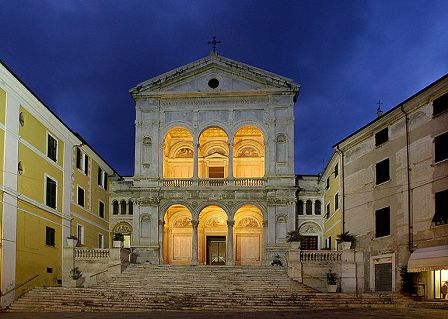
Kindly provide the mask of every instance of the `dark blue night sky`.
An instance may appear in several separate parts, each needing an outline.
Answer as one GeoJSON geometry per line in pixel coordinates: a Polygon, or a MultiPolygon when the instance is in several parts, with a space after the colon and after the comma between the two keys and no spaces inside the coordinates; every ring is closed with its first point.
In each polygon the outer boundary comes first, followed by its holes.
{"type": "Polygon", "coordinates": [[[207,55],[209,51],[208,40],[214,35],[224,43],[218,47],[219,54],[293,79],[302,86],[296,109],[295,141],[296,146],[295,171],[301,174],[314,174],[322,170],[331,152],[331,145],[374,118],[378,98],[384,103],[383,110],[389,109],[448,72],[448,1],[329,1],[189,1],[131,1],[69,1],[15,0],[0,2],[0,58],[74,130],[79,132],[121,175],[133,175],[134,139],[134,105],[127,90],[144,80],[207,55]]]}

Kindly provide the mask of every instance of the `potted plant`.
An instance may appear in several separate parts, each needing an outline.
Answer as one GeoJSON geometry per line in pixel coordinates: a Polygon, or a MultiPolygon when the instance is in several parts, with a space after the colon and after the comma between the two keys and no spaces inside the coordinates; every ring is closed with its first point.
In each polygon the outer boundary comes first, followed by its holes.
{"type": "Polygon", "coordinates": [[[341,243],[342,243],[342,248],[345,250],[350,249],[353,243],[356,242],[356,237],[352,234],[348,233],[350,232],[348,231],[342,233],[337,236],[337,241],[341,243]]]}
{"type": "Polygon", "coordinates": [[[331,271],[333,270],[329,269],[329,271],[327,274],[327,291],[331,293],[335,293],[337,290],[337,274],[331,271]]]}
{"type": "Polygon", "coordinates": [[[124,240],[124,235],[121,233],[115,233],[113,239],[113,247],[116,248],[121,248],[123,244],[124,240]]]}
{"type": "Polygon", "coordinates": [[[300,247],[300,243],[303,239],[303,237],[300,233],[299,230],[295,230],[288,232],[288,233],[286,237],[287,242],[291,244],[289,245],[293,248],[295,248],[299,249],[300,247]]]}
{"type": "Polygon", "coordinates": [[[72,235],[68,237],[67,238],[67,246],[70,247],[75,247],[77,245],[78,239],[76,236],[72,235]]]}

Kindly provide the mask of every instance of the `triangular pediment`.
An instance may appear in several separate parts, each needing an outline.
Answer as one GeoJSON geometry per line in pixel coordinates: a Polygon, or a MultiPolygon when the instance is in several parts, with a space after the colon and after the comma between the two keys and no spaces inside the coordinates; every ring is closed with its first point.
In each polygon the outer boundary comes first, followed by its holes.
{"type": "Polygon", "coordinates": [[[269,72],[238,62],[222,57],[212,53],[211,55],[153,78],[142,83],[130,90],[132,96],[156,93],[174,93],[229,92],[267,90],[287,90],[293,92],[297,92],[299,86],[291,80],[269,72]]]}

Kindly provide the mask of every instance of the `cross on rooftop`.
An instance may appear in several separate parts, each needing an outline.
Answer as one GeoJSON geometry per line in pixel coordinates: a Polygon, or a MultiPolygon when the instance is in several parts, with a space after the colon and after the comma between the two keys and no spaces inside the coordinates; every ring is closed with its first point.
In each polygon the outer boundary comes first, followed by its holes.
{"type": "Polygon", "coordinates": [[[215,36],[214,35],[212,41],[207,41],[209,42],[207,43],[212,45],[212,51],[215,52],[216,52],[216,46],[217,44],[221,44],[222,42],[218,40],[219,41],[217,41],[215,36]]]}
{"type": "Polygon", "coordinates": [[[382,115],[383,113],[382,109],[381,111],[381,105],[383,104],[380,100],[376,103],[378,106],[376,112],[378,117],[382,115]]]}

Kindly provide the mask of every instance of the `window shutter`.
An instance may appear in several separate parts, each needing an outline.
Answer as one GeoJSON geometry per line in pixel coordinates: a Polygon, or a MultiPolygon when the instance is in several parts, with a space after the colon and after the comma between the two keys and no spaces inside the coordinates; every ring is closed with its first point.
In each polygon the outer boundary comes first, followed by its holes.
{"type": "Polygon", "coordinates": [[[84,171],[85,175],[88,175],[88,162],[89,158],[85,153],[84,164],[84,171]]]}
{"type": "Polygon", "coordinates": [[[100,166],[98,169],[98,185],[100,185],[101,187],[102,183],[102,170],[100,166]]]}
{"type": "Polygon", "coordinates": [[[82,154],[80,149],[78,147],[77,150],[76,163],[76,167],[79,169],[81,169],[81,164],[82,154]]]}
{"type": "Polygon", "coordinates": [[[107,190],[108,188],[108,176],[106,172],[104,172],[104,189],[107,190]]]}

